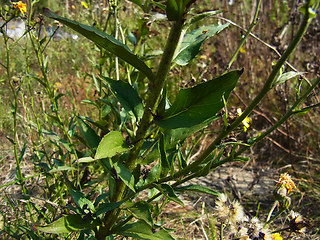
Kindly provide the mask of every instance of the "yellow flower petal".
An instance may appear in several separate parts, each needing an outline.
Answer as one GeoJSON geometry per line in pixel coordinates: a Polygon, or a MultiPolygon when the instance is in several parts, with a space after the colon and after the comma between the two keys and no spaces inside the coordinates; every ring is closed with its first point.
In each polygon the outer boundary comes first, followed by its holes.
{"type": "Polygon", "coordinates": [[[282,240],[283,239],[280,235],[279,233],[276,233],[272,234],[272,239],[275,240],[282,240]]]}
{"type": "Polygon", "coordinates": [[[85,8],[87,9],[88,7],[88,5],[83,1],[81,1],[81,5],[85,8]]]}
{"type": "Polygon", "coordinates": [[[24,16],[27,10],[26,8],[26,4],[25,4],[21,1],[17,2],[13,2],[14,8],[16,8],[20,11],[23,16],[24,16]]]}
{"type": "MultiPolygon", "coordinates": [[[[249,117],[245,117],[245,118],[242,122],[245,133],[250,126],[250,121],[249,117]]],[[[241,108],[237,108],[237,112],[238,116],[241,116],[242,114],[243,113],[241,108]]]]}

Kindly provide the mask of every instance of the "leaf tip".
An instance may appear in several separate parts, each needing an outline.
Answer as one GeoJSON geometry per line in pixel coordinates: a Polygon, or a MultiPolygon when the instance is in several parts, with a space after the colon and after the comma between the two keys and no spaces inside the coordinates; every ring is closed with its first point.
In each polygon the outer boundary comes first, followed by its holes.
{"type": "Polygon", "coordinates": [[[240,77],[244,71],[244,68],[241,69],[237,71],[237,72],[240,77]]]}

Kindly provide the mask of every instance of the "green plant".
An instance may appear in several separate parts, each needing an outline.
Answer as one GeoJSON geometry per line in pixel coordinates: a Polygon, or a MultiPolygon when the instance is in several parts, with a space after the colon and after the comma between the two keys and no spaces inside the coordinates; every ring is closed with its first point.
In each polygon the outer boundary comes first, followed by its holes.
{"type": "MultiPolygon", "coordinates": [[[[117,235],[143,239],[173,239],[170,233],[158,221],[161,210],[170,200],[183,205],[177,193],[192,191],[218,196],[217,192],[205,187],[196,185],[181,185],[196,177],[205,176],[216,168],[228,162],[249,160],[240,155],[275,130],[291,116],[318,107],[320,103],[300,108],[299,107],[319,83],[320,79],[315,79],[310,86],[301,82],[297,84],[295,101],[291,108],[270,128],[245,142],[237,141],[227,141],[228,136],[239,129],[251,112],[274,87],[300,74],[297,73],[282,73],[283,66],[302,38],[320,1],[307,1],[301,9],[303,17],[300,27],[291,43],[274,66],[262,89],[240,116],[229,122],[228,108],[227,104],[230,93],[235,88],[243,70],[232,70],[208,81],[173,93],[167,80],[170,70],[175,66],[184,66],[191,62],[199,52],[204,41],[228,27],[228,23],[200,27],[187,32],[201,20],[219,13],[219,11],[210,11],[189,17],[188,12],[194,1],[186,0],[168,0],[165,4],[151,1],[131,1],[145,13],[149,13],[152,6],[156,6],[165,12],[171,27],[160,61],[156,59],[148,59],[145,49],[147,21],[140,18],[138,36],[129,35],[135,49],[131,51],[127,45],[125,31],[121,27],[118,12],[118,2],[110,2],[114,26],[112,35],[105,33],[106,27],[110,25],[109,18],[105,25],[99,24],[99,29],[60,16],[47,9],[43,10],[45,15],[64,24],[95,43],[98,48],[99,58],[94,60],[99,75],[90,74],[97,93],[97,99],[84,101],[95,107],[98,113],[95,120],[85,116],[72,116],[63,119],[59,105],[59,99],[64,96],[56,92],[48,76],[48,60],[45,53],[48,43],[47,38],[30,32],[29,39],[41,73],[40,77],[27,71],[29,95],[32,95],[31,80],[36,80],[46,92],[50,108],[45,110],[48,124],[48,130],[44,128],[34,107],[31,108],[41,149],[35,142],[33,146],[38,159],[37,166],[41,167],[46,180],[46,189],[51,196],[49,201],[58,200],[58,206],[47,202],[48,211],[43,212],[34,204],[27,202],[29,216],[33,216],[31,206],[46,219],[29,220],[33,224],[32,231],[28,231],[29,236],[36,238],[41,232],[59,234],[81,238],[112,239],[117,235]],[[216,137],[195,160],[190,161],[191,154],[198,145],[204,134],[203,130],[212,122],[222,116],[224,123],[216,137]],[[189,149],[184,146],[187,138],[199,133],[189,149]],[[51,152],[42,137],[47,136],[56,150],[51,152]],[[148,196],[140,196],[146,189],[148,196]],[[172,99],[176,95],[172,105],[168,99],[172,99]],[[66,209],[63,215],[59,207],[66,209]]],[[[28,195],[23,183],[24,179],[19,169],[20,163],[17,153],[16,140],[17,133],[15,128],[13,141],[19,183],[27,199],[28,195]]],[[[257,0],[256,13],[250,27],[227,67],[229,69],[256,22],[261,1],[257,0]]],[[[18,96],[13,84],[10,84],[13,96],[13,111],[14,127],[16,123],[18,96]]],[[[37,1],[32,1],[29,6],[28,26],[35,31],[31,17],[32,10],[37,1]]],[[[9,60],[5,66],[8,80],[12,82],[9,60]]],[[[7,53],[11,53],[5,31],[3,31],[7,53]]]]}

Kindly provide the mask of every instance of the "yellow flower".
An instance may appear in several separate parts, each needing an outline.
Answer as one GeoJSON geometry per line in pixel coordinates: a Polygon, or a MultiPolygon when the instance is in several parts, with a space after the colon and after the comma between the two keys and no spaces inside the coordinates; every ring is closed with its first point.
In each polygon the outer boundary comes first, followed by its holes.
{"type": "Polygon", "coordinates": [[[13,2],[14,8],[16,8],[20,11],[23,16],[24,16],[27,10],[26,9],[26,4],[25,4],[21,1],[17,2],[13,2]]]}
{"type": "Polygon", "coordinates": [[[283,239],[280,235],[279,233],[275,233],[273,234],[272,235],[272,240],[282,240],[283,239]]]}
{"type": "Polygon", "coordinates": [[[85,8],[87,9],[88,8],[87,4],[83,1],[81,1],[81,5],[85,8]]]}
{"type": "Polygon", "coordinates": [[[241,53],[245,53],[247,51],[245,49],[241,47],[239,51],[241,53]]]}
{"type": "MultiPolygon", "coordinates": [[[[245,118],[242,122],[245,133],[250,126],[250,121],[249,117],[245,117],[245,118]]],[[[240,108],[237,109],[238,116],[241,116],[242,114],[242,109],[240,108]]]]}
{"type": "Polygon", "coordinates": [[[292,189],[296,187],[294,183],[291,179],[291,176],[287,173],[283,173],[285,174],[281,174],[278,181],[276,185],[278,186],[282,186],[286,188],[288,192],[288,193],[293,190],[292,189]]]}

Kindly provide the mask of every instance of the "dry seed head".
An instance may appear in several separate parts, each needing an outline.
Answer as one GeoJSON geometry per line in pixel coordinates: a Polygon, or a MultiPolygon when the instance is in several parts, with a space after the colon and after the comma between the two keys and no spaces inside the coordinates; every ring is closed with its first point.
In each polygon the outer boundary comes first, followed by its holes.
{"type": "Polygon", "coordinates": [[[239,202],[235,201],[231,202],[227,197],[225,194],[220,194],[216,202],[216,206],[215,208],[218,219],[219,218],[224,222],[228,224],[236,226],[238,224],[237,223],[245,221],[247,217],[246,216],[243,208],[240,204],[239,202]]]}
{"type": "Polygon", "coordinates": [[[299,213],[292,211],[291,211],[289,215],[290,222],[289,223],[290,230],[293,232],[300,233],[304,233],[310,225],[299,213]]]}

